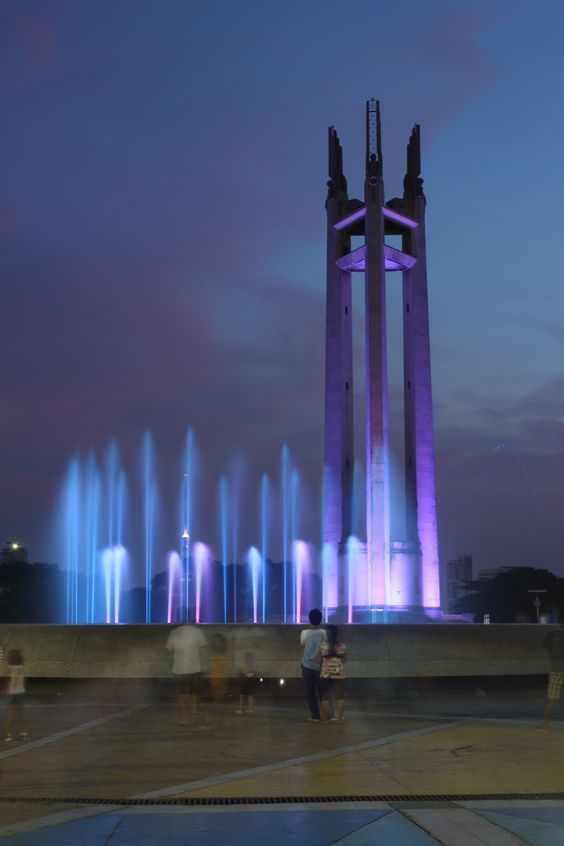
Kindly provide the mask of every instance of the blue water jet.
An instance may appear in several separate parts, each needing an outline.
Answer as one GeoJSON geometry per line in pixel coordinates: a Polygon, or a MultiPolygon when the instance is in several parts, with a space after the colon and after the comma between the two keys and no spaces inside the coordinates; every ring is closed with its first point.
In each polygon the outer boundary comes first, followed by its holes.
{"type": "Polygon", "coordinates": [[[219,481],[219,505],[220,527],[221,560],[222,572],[223,602],[223,613],[224,623],[227,623],[227,591],[228,555],[228,493],[227,480],[223,475],[219,481]]]}
{"type": "Polygon", "coordinates": [[[143,497],[144,507],[144,545],[145,567],[145,623],[151,622],[151,587],[153,570],[155,503],[154,457],[151,433],[147,431],[144,436],[142,448],[143,497]]]}
{"type": "Polygon", "coordinates": [[[267,582],[267,556],[269,533],[269,480],[267,474],[263,474],[261,481],[261,543],[262,565],[262,622],[266,623],[266,604],[267,582]]]}

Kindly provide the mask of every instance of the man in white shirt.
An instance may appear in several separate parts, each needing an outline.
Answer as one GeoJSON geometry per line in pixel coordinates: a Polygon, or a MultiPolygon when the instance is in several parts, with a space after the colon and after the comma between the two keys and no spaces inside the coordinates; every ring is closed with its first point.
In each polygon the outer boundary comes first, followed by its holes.
{"type": "Polygon", "coordinates": [[[182,713],[182,723],[186,724],[188,711],[193,714],[198,711],[199,699],[202,693],[202,673],[207,663],[207,646],[205,638],[201,630],[194,625],[183,625],[174,629],[169,635],[165,648],[173,652],[172,666],[172,672],[176,679],[176,685],[182,713]]]}
{"type": "Polygon", "coordinates": [[[320,712],[318,698],[318,688],[321,665],[321,660],[318,654],[321,643],[326,639],[325,631],[321,628],[322,614],[319,609],[312,609],[309,613],[310,627],[300,633],[300,641],[304,649],[301,661],[302,673],[306,695],[306,699],[311,715],[308,719],[315,722],[320,722],[320,712]]]}

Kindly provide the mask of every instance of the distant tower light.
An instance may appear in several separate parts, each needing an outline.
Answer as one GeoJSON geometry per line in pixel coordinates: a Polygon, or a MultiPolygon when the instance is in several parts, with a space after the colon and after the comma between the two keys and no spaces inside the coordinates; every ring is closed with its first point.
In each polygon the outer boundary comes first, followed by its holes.
{"type": "Polygon", "coordinates": [[[0,549],[0,564],[28,562],[28,553],[24,543],[16,537],[13,537],[7,541],[4,547],[0,549]]]}

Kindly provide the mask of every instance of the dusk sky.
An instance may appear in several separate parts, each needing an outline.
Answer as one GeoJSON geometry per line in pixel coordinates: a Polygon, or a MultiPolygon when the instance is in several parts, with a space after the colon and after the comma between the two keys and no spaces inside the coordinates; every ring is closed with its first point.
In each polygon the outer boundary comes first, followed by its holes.
{"type": "MultiPolygon", "coordinates": [[[[363,197],[364,100],[374,95],[382,104],[385,196],[398,196],[405,169],[405,148],[413,123],[420,122],[427,211],[428,266],[441,564],[465,551],[473,553],[475,570],[502,565],[542,566],[564,575],[564,277],[562,268],[564,163],[564,6],[559,0],[534,2],[399,0],[395,2],[193,2],[189,0],[56,0],[33,2],[6,0],[0,5],[0,159],[0,261],[2,285],[0,460],[0,542],[16,534],[27,542],[32,560],[54,560],[50,528],[67,463],[73,452],[95,450],[101,463],[109,441],[116,439],[134,502],[139,475],[138,455],[145,430],[154,435],[162,513],[175,513],[185,428],[194,426],[198,455],[198,532],[213,546],[215,492],[219,475],[241,467],[241,547],[257,541],[258,485],[264,471],[278,489],[280,448],[286,443],[302,480],[300,530],[314,545],[319,543],[318,489],[322,463],[327,127],[334,124],[341,138],[350,196],[363,197]]],[[[401,382],[398,279],[389,274],[390,382],[393,399],[401,382]]],[[[357,276],[358,359],[362,361],[362,276],[357,276]]],[[[360,364],[356,388],[360,415],[363,389],[360,364]]]]}

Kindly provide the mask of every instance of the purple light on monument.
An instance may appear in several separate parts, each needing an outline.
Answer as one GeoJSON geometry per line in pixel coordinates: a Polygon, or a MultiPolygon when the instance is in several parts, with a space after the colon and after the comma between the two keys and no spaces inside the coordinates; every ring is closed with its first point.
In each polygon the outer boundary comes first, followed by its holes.
{"type": "MultiPolygon", "coordinates": [[[[413,257],[389,245],[384,245],[385,271],[402,271],[407,270],[414,266],[416,261],[413,257]]],[[[366,269],[366,245],[362,245],[338,259],[336,263],[341,270],[353,272],[364,272],[366,269]]]]}
{"type": "Polygon", "coordinates": [[[324,619],[326,623],[328,619],[329,608],[335,608],[337,605],[337,583],[338,561],[337,553],[334,547],[330,543],[325,542],[322,547],[321,555],[322,585],[323,596],[322,600],[324,619]]]}
{"type": "Polygon", "coordinates": [[[299,482],[299,474],[294,467],[291,476],[290,510],[291,518],[292,560],[293,563],[292,570],[292,610],[294,622],[298,622],[300,618],[297,609],[297,585],[296,581],[297,575],[297,567],[295,561],[295,544],[297,540],[298,528],[299,482]]]}
{"type": "Polygon", "coordinates": [[[282,531],[283,574],[283,622],[287,623],[287,567],[289,507],[288,487],[289,465],[289,451],[287,445],[283,445],[281,452],[281,495],[282,513],[281,517],[282,531]]]}
{"type": "Polygon", "coordinates": [[[333,224],[333,228],[338,231],[345,229],[352,225],[358,221],[365,218],[366,214],[366,208],[367,207],[363,206],[360,208],[333,224]]]}
{"type": "Polygon", "coordinates": [[[387,206],[383,206],[382,211],[384,217],[409,229],[416,229],[419,225],[418,221],[387,206]]]}
{"type": "MultiPolygon", "coordinates": [[[[414,229],[418,227],[419,222],[410,217],[386,206],[381,209],[384,217],[409,229],[414,229]]],[[[345,229],[357,222],[365,218],[366,214],[366,205],[360,208],[333,224],[333,228],[338,231],[345,229]]]]}
{"type": "Polygon", "coordinates": [[[423,606],[429,610],[440,610],[440,587],[438,571],[438,553],[436,531],[430,526],[422,526],[420,533],[422,557],[423,606]]]}
{"type": "Polygon", "coordinates": [[[347,539],[346,546],[347,572],[347,621],[350,625],[353,621],[354,591],[356,571],[359,560],[360,552],[360,545],[356,537],[351,536],[347,539]]]}
{"type": "Polygon", "coordinates": [[[228,544],[228,485],[226,477],[222,476],[219,481],[219,503],[220,523],[221,545],[222,580],[223,586],[223,622],[227,623],[227,596],[228,544]]]}

